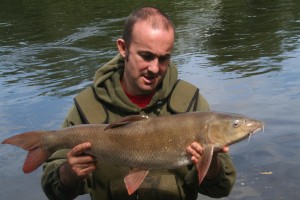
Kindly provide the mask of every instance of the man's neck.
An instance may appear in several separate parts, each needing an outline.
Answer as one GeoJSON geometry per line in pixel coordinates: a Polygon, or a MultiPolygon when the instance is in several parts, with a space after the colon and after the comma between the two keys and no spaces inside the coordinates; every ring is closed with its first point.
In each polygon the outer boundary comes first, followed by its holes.
{"type": "Polygon", "coordinates": [[[150,102],[152,98],[155,93],[156,92],[153,92],[149,94],[137,95],[131,94],[128,92],[127,91],[125,86],[123,82],[124,81],[120,81],[121,83],[121,85],[125,93],[132,103],[136,105],[141,108],[145,108],[150,102]]]}

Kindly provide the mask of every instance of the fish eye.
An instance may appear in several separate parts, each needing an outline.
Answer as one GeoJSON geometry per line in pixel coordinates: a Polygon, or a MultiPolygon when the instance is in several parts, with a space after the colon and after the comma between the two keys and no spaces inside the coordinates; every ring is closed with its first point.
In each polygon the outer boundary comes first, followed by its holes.
{"type": "Polygon", "coordinates": [[[240,121],[239,120],[235,120],[233,123],[233,127],[235,128],[239,127],[240,123],[240,121]]]}

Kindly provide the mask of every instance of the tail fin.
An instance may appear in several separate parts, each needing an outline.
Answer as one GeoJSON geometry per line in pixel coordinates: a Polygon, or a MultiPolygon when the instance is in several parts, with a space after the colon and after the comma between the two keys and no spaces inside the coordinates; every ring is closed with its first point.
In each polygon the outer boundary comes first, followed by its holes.
{"type": "Polygon", "coordinates": [[[33,132],[29,132],[16,135],[7,139],[2,142],[2,144],[9,144],[17,146],[24,149],[28,151],[28,154],[23,166],[23,169],[24,173],[29,173],[33,171],[39,167],[50,155],[51,154],[47,153],[43,148],[42,150],[41,141],[41,137],[47,132],[40,131],[37,131],[33,132]]]}

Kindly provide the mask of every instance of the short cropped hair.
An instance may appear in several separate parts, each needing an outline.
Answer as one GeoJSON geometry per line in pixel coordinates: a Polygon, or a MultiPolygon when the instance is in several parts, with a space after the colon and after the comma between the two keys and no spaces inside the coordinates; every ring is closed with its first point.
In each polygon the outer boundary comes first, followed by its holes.
{"type": "Polygon", "coordinates": [[[154,7],[143,7],[138,9],[137,9],[130,14],[125,23],[123,31],[122,38],[124,40],[126,48],[128,49],[130,45],[132,38],[132,34],[133,28],[136,23],[140,21],[148,20],[154,29],[158,28],[162,28],[167,31],[171,29],[174,33],[175,35],[175,30],[174,25],[170,18],[163,12],[159,9],[154,7]]]}

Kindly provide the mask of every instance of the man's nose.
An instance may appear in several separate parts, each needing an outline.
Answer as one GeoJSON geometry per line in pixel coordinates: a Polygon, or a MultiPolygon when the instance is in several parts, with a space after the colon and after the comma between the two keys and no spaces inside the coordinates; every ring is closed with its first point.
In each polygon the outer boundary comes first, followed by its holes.
{"type": "Polygon", "coordinates": [[[157,73],[159,72],[159,64],[160,66],[159,60],[160,59],[157,58],[153,59],[150,63],[149,68],[148,66],[148,71],[149,71],[156,74],[157,73]]]}

